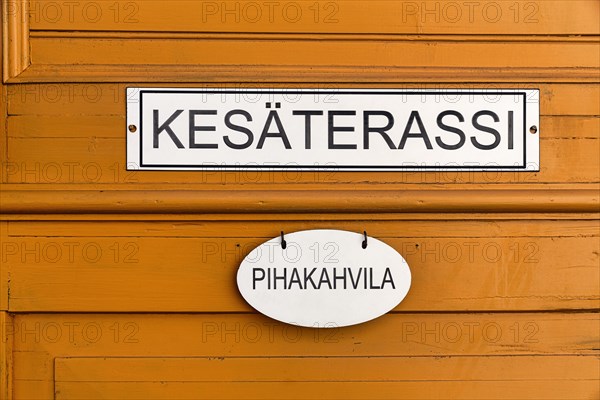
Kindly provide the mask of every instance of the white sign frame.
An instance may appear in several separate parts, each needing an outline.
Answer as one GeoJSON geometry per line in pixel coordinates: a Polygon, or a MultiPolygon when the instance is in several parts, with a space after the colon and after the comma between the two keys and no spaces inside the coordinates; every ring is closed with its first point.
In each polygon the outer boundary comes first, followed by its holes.
{"type": "Polygon", "coordinates": [[[127,170],[180,171],[262,171],[368,171],[372,172],[407,171],[539,171],[539,89],[267,89],[211,88],[139,88],[127,88],[127,170]],[[242,150],[229,148],[222,142],[225,136],[237,134],[234,145],[239,145],[241,130],[226,129],[223,114],[233,110],[248,112],[233,115],[237,129],[245,125],[253,134],[251,146],[242,150]],[[264,134],[281,134],[282,126],[290,147],[281,137],[268,136],[260,149],[255,147],[264,134]],[[386,132],[389,140],[376,128],[382,128],[382,116],[393,126],[386,132]],[[185,111],[206,112],[208,107],[220,115],[188,115],[185,111]],[[200,140],[202,146],[216,145],[220,148],[190,148],[192,140],[200,140]],[[441,127],[435,113],[446,128],[457,128],[464,133],[456,144],[457,133],[441,127]],[[366,117],[366,108],[389,113],[393,118],[379,114],[366,117]],[[323,115],[294,115],[295,111],[304,112],[308,110],[321,111],[323,115]],[[355,140],[345,144],[350,136],[345,129],[352,129],[355,140]],[[340,115],[337,111],[351,109],[354,115],[340,115]],[[281,126],[270,116],[273,112],[280,116],[281,126]],[[459,149],[442,149],[441,145],[456,146],[462,143],[459,149]],[[167,122],[178,110],[183,110],[172,122],[167,122]],[[363,125],[348,122],[353,118],[357,121],[361,116],[363,125]],[[495,145],[492,151],[474,148],[495,145]],[[175,142],[169,132],[170,128],[180,143],[175,142]],[[370,117],[380,118],[370,126],[370,117]],[[506,132],[498,126],[489,124],[505,124],[506,132]],[[352,146],[357,148],[331,149],[335,147],[352,146]],[[404,114],[402,120],[397,119],[396,112],[404,114]],[[483,128],[490,128],[500,135],[496,135],[483,128]],[[490,133],[497,139],[490,144],[490,133]],[[422,139],[422,127],[428,140],[422,139]],[[324,135],[329,135],[327,146],[324,135]],[[192,139],[192,123],[195,135],[192,139]],[[338,143],[333,143],[334,134],[338,143]]]}

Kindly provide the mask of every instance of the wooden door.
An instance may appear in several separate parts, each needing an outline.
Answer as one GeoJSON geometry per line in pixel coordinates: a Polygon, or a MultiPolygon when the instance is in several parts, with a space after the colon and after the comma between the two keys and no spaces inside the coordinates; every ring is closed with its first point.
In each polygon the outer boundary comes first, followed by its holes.
{"type": "Polygon", "coordinates": [[[600,226],[598,201],[600,186],[600,8],[597,0],[395,1],[314,1],[3,0],[3,80],[0,110],[1,208],[0,321],[2,325],[0,395],[2,399],[450,399],[595,399],[599,397],[600,226]],[[424,88],[540,88],[540,172],[174,172],[126,171],[126,88],[130,86],[195,87],[424,88]],[[289,326],[266,318],[248,307],[236,289],[235,274],[240,261],[254,246],[280,233],[313,228],[365,231],[393,246],[408,260],[414,278],[410,294],[396,309],[376,320],[353,327],[319,330],[289,326]]]}

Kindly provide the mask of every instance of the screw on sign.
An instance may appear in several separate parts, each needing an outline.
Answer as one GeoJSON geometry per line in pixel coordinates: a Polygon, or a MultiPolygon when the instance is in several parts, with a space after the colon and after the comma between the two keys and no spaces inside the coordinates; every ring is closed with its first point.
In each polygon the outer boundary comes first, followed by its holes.
{"type": "Polygon", "coordinates": [[[338,89],[334,90],[306,89],[200,89],[128,88],[128,130],[137,134],[127,136],[128,161],[139,169],[272,169],[285,170],[293,167],[297,169],[333,168],[337,170],[374,171],[424,170],[539,170],[539,137],[526,132],[536,130],[539,123],[539,91],[499,89],[493,92],[453,89],[394,90],[338,89]],[[320,102],[321,96],[331,96],[330,102],[320,102]]]}

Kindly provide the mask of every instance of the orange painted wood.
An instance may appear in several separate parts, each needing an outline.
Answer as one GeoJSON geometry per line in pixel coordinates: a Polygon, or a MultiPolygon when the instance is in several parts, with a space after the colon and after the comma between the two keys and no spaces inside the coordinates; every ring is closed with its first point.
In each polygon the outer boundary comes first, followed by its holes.
{"type": "Polygon", "coordinates": [[[97,34],[72,32],[68,33],[37,33],[26,39],[34,60],[32,66],[19,75],[12,78],[11,82],[60,81],[140,81],[142,76],[150,76],[152,81],[175,82],[179,81],[194,82],[202,75],[205,81],[257,81],[256,76],[261,76],[268,81],[323,82],[365,82],[398,81],[397,76],[403,76],[402,82],[420,82],[433,79],[452,82],[510,81],[531,82],[598,82],[598,41],[587,37],[542,41],[534,37],[529,40],[506,38],[502,41],[489,40],[486,36],[477,38],[413,37],[370,35],[359,37],[355,35],[337,36],[317,34],[292,37],[287,35],[227,34],[203,34],[190,37],[174,34],[154,36],[146,34],[97,34]],[[477,54],[466,69],[462,60],[473,54],[477,54]],[[282,59],[278,55],[284,52],[287,56],[282,59]],[[61,47],[60,56],[54,49],[61,47]],[[408,52],[412,57],[404,57],[408,52]]]}
{"type": "Polygon", "coordinates": [[[12,395],[13,381],[13,352],[14,326],[12,316],[4,311],[0,311],[0,399],[10,400],[14,397],[12,395]]]}
{"type": "MultiPolygon", "coordinates": [[[[264,358],[269,357],[320,357],[326,360],[331,356],[357,357],[362,361],[382,357],[423,357],[423,363],[431,369],[440,356],[456,356],[457,374],[472,365],[467,360],[485,359],[490,356],[518,356],[597,355],[595,334],[597,330],[597,313],[445,313],[391,314],[366,324],[339,329],[318,330],[288,326],[256,314],[16,314],[14,323],[18,331],[14,335],[15,346],[14,357],[15,372],[14,391],[16,398],[52,398],[54,391],[54,360],[58,357],[156,357],[223,357],[227,356],[264,358]]],[[[510,368],[516,374],[538,373],[515,367],[514,360],[510,368]]],[[[462,383],[466,394],[475,389],[470,384],[462,383]]],[[[544,370],[544,357],[535,369],[540,372],[544,370]]],[[[386,393],[386,386],[380,386],[381,392],[386,393]]],[[[560,387],[570,387],[567,382],[560,387]]]]}
{"type": "Polygon", "coordinates": [[[99,394],[104,398],[232,398],[266,398],[313,399],[434,398],[517,398],[525,392],[532,397],[571,398],[575,396],[595,395],[599,365],[597,357],[493,357],[454,357],[437,359],[433,362],[425,358],[391,357],[365,359],[352,357],[334,358],[158,358],[58,358],[55,363],[56,393],[58,399],[93,398],[99,394]],[[545,368],[537,368],[542,361],[545,368]]]}
{"type": "Polygon", "coordinates": [[[459,68],[464,66],[465,56],[478,54],[470,59],[471,68],[503,68],[536,67],[542,65],[551,65],[556,68],[593,68],[597,70],[600,59],[600,44],[596,41],[543,42],[539,41],[509,43],[492,41],[470,42],[448,42],[441,40],[402,40],[375,38],[364,40],[349,38],[338,40],[318,36],[311,38],[286,41],[284,37],[257,39],[251,36],[235,35],[229,39],[208,36],[192,40],[162,39],[140,39],[48,38],[31,37],[30,41],[35,63],[56,65],[67,64],[114,64],[145,65],[151,64],[166,65],[233,65],[237,66],[268,65],[293,66],[299,70],[306,66],[326,66],[330,65],[359,67],[372,66],[408,67],[418,65],[433,67],[459,68]],[[285,51],[286,57],[282,59],[281,54],[285,51]],[[56,52],[55,48],[61,48],[61,52],[56,52]]]}
{"type": "MultiPolygon", "coordinates": [[[[10,152],[10,161],[4,165],[2,177],[6,182],[21,183],[103,183],[126,184],[147,182],[230,183],[248,184],[259,183],[320,183],[373,182],[372,174],[322,171],[314,172],[215,172],[170,173],[166,172],[154,173],[123,171],[125,165],[121,156],[124,151],[124,137],[118,126],[124,124],[124,116],[57,116],[45,117],[27,115],[8,117],[8,137],[10,152]]],[[[433,173],[412,172],[388,173],[381,177],[388,183],[417,183],[423,181],[426,175],[429,182],[447,183],[462,182],[497,183],[501,182],[524,183],[548,183],[540,178],[548,173],[559,174],[553,177],[548,176],[551,182],[600,182],[597,162],[600,158],[600,145],[590,140],[596,140],[600,129],[600,119],[588,117],[542,117],[542,144],[547,150],[542,152],[542,174],[530,172],[464,173],[447,172],[433,173]],[[563,168],[564,164],[578,164],[578,168],[563,168]]]]}
{"type": "Polygon", "coordinates": [[[404,191],[366,190],[355,192],[338,190],[334,191],[304,190],[241,190],[232,191],[183,191],[122,190],[118,191],[88,190],[71,191],[35,190],[22,190],[6,191],[0,200],[4,213],[62,214],[111,213],[236,213],[305,213],[309,212],[326,213],[379,213],[402,212],[427,213],[504,212],[598,212],[599,194],[595,189],[584,189],[575,191],[563,190],[497,190],[491,198],[488,191],[479,190],[461,191],[455,190],[450,194],[442,190],[404,191]],[[340,198],[353,200],[340,203],[340,198]]]}
{"type": "MultiPolygon", "coordinates": [[[[118,237],[118,229],[112,229],[114,237],[12,237],[3,245],[5,274],[11,274],[9,311],[20,312],[51,311],[132,312],[252,312],[235,287],[235,276],[242,259],[255,247],[270,238],[152,238],[118,237]]],[[[412,287],[407,297],[395,310],[403,312],[422,311],[474,311],[571,310],[600,308],[600,277],[598,249],[600,239],[594,229],[586,233],[591,236],[542,238],[534,236],[495,238],[479,238],[475,231],[472,236],[447,238],[436,229],[431,229],[429,237],[396,239],[394,233],[380,237],[404,256],[412,272],[412,287]]],[[[230,230],[237,231],[239,225],[232,224],[230,230]]],[[[281,230],[290,232],[281,224],[281,230]]],[[[364,226],[373,236],[373,231],[364,226]]]]}
{"type": "Polygon", "coordinates": [[[3,83],[15,77],[22,73],[31,64],[29,42],[29,20],[27,10],[29,0],[2,1],[2,23],[2,71],[3,83]]]}
{"type": "Polygon", "coordinates": [[[157,220],[152,215],[150,220],[114,219],[113,214],[108,218],[95,219],[69,220],[36,221],[26,220],[4,222],[9,241],[28,237],[37,238],[63,237],[67,238],[112,237],[116,231],[120,238],[156,237],[173,238],[243,238],[270,239],[279,233],[278,227],[272,223],[275,218],[289,232],[311,229],[340,229],[352,231],[368,230],[369,234],[383,238],[429,238],[433,236],[442,236],[447,238],[466,237],[491,238],[546,237],[594,237],[600,235],[596,214],[586,215],[536,214],[537,220],[529,220],[530,215],[508,214],[504,216],[497,214],[455,214],[442,216],[438,214],[392,214],[362,215],[348,214],[323,216],[318,214],[282,215],[207,215],[176,219],[172,216],[160,216],[163,220],[157,220]]]}
{"type": "MultiPolygon", "coordinates": [[[[0,219],[0,256],[5,256],[6,254],[4,248],[6,247],[6,243],[10,240],[8,237],[8,222],[0,219]]],[[[8,296],[4,295],[0,295],[0,312],[8,310],[8,296]]],[[[2,278],[0,278],[0,293],[7,293],[8,289],[7,286],[7,282],[2,278]]],[[[6,260],[0,260],[0,277],[6,276],[5,272],[6,264],[6,260]]],[[[0,189],[0,195],[3,193],[0,189]]],[[[1,212],[0,215],[4,215],[1,212]]]]}
{"type": "Polygon", "coordinates": [[[125,139],[106,139],[92,136],[85,138],[8,138],[10,163],[5,164],[4,177],[8,183],[83,183],[96,183],[115,184],[172,182],[225,183],[334,183],[338,181],[354,182],[419,183],[427,176],[431,181],[444,184],[456,181],[470,183],[568,183],[600,182],[600,139],[541,139],[542,150],[540,159],[541,172],[500,172],[494,171],[483,173],[447,171],[436,172],[393,172],[375,175],[369,172],[355,173],[331,171],[288,171],[284,172],[262,171],[255,172],[243,171],[227,172],[223,171],[163,172],[126,171],[125,150],[125,139]],[[564,165],[577,166],[568,168],[564,165]]]}
{"type": "MultiPolygon", "coordinates": [[[[500,67],[423,67],[401,66],[376,66],[368,65],[356,66],[302,65],[298,66],[260,65],[240,65],[230,64],[223,66],[188,64],[180,66],[168,64],[138,64],[134,65],[106,64],[95,65],[79,64],[33,64],[18,76],[10,79],[10,83],[58,83],[67,81],[93,83],[115,82],[146,83],[150,82],[157,83],[172,82],[193,84],[198,82],[198,76],[202,76],[204,82],[221,83],[239,82],[246,85],[265,84],[273,85],[282,82],[290,82],[297,85],[309,82],[331,87],[331,82],[350,84],[367,84],[371,86],[382,83],[393,83],[397,85],[406,83],[419,84],[425,81],[445,82],[445,86],[451,84],[492,82],[497,83],[514,82],[520,85],[548,83],[597,83],[598,68],[592,67],[500,67]]],[[[592,53],[598,49],[591,48],[592,53]]]]}
{"type": "Polygon", "coordinates": [[[598,398],[599,249],[600,137],[600,7],[597,0],[501,0],[474,5],[472,19],[464,1],[296,1],[303,14],[296,23],[281,14],[285,1],[271,19],[249,20],[254,3],[266,11],[264,1],[107,1],[19,0],[3,2],[3,79],[0,107],[0,318],[0,399],[107,398],[452,398],[598,398]],[[242,87],[540,89],[541,172],[537,173],[338,173],[249,175],[242,173],[130,173],[125,170],[125,88],[151,85],[174,87],[242,87]],[[313,228],[362,230],[389,243],[408,258],[415,279],[409,297],[391,313],[366,324],[340,329],[315,330],[288,326],[255,313],[238,295],[234,277],[239,261],[256,244],[285,232],[313,228]],[[461,9],[461,19],[451,20],[455,5],[461,9]],[[89,19],[98,8],[102,11],[97,21],[89,19]],[[492,19],[497,6],[502,15],[492,19]]]}
{"type": "Polygon", "coordinates": [[[219,313],[141,313],[93,314],[71,313],[15,314],[14,323],[18,330],[13,337],[14,342],[15,364],[50,359],[58,356],[83,357],[108,357],[117,356],[140,357],[222,357],[233,354],[237,357],[294,356],[332,357],[337,356],[374,357],[422,356],[427,357],[454,356],[529,355],[597,355],[597,334],[598,312],[453,313],[391,313],[368,323],[349,327],[318,330],[287,325],[258,314],[238,313],[225,314],[219,313]]]}
{"type": "Polygon", "coordinates": [[[31,0],[30,10],[31,30],[61,31],[131,31],[154,32],[249,32],[349,33],[428,34],[434,33],[455,34],[544,34],[597,34],[600,29],[597,17],[599,11],[598,4],[593,0],[564,0],[526,1],[500,0],[492,4],[486,3],[438,2],[429,0],[416,2],[398,2],[391,0],[381,0],[362,3],[351,0],[339,0],[335,2],[299,0],[292,3],[274,3],[246,1],[227,1],[189,2],[184,0],[127,2],[113,3],[86,1],[70,4],[66,1],[42,0],[31,0]]]}
{"type": "Polygon", "coordinates": [[[424,357],[383,357],[364,359],[356,357],[307,358],[295,357],[288,358],[282,357],[241,358],[231,357],[197,358],[85,358],[57,358],[55,362],[56,381],[62,383],[85,382],[92,376],[99,382],[149,382],[160,381],[199,382],[271,382],[275,381],[298,382],[357,382],[456,380],[503,380],[512,381],[541,380],[546,381],[571,379],[594,380],[599,372],[598,356],[564,356],[548,357],[545,369],[534,368],[541,360],[535,356],[519,356],[509,361],[509,356],[467,357],[451,357],[437,359],[434,363],[424,357]],[[519,365],[526,373],[513,368],[507,368],[511,361],[519,365]]]}
{"type": "Polygon", "coordinates": [[[521,399],[523,394],[555,399],[570,399],[574,396],[593,398],[597,395],[595,382],[572,381],[560,382],[542,382],[469,382],[465,389],[465,382],[389,383],[308,383],[304,384],[284,382],[263,384],[257,383],[223,384],[154,383],[146,384],[142,383],[133,385],[121,384],[93,383],[91,389],[89,384],[79,384],[59,385],[58,399],[80,399],[84,398],[95,399],[99,393],[105,393],[111,399],[120,399],[124,395],[129,398],[146,399],[167,399],[175,397],[181,399],[229,399],[233,396],[237,399],[373,399],[374,393],[379,393],[377,399],[435,399],[441,393],[452,398],[458,398],[478,400],[484,397],[490,399],[521,399]],[[60,395],[64,392],[64,397],[60,395]]]}
{"type": "MultiPolygon", "coordinates": [[[[54,115],[66,118],[74,116],[117,116],[124,117],[126,108],[125,90],[129,86],[140,86],[144,84],[84,83],[38,84],[28,84],[12,85],[7,88],[8,104],[8,115],[54,115]]],[[[279,82],[258,84],[254,82],[249,84],[232,82],[217,84],[196,83],[186,84],[176,83],[155,85],[158,87],[271,87],[346,88],[350,87],[367,88],[388,88],[411,89],[439,88],[490,89],[510,88],[517,89],[540,88],[540,116],[592,116],[597,118],[600,113],[600,84],[579,83],[575,84],[525,83],[498,83],[490,82],[475,84],[471,82],[449,83],[432,82],[431,80],[423,80],[418,84],[400,82],[384,84],[374,81],[364,83],[339,83],[334,80],[325,84],[305,83],[301,85],[297,83],[292,84],[279,82]]]]}

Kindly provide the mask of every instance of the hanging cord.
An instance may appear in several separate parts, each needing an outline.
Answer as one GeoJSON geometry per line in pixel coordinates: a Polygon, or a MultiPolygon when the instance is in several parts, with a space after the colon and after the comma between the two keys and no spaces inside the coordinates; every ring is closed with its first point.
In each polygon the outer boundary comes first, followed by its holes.
{"type": "Polygon", "coordinates": [[[283,249],[286,249],[287,245],[287,244],[284,238],[284,233],[285,232],[281,231],[281,245],[283,249]]]}

